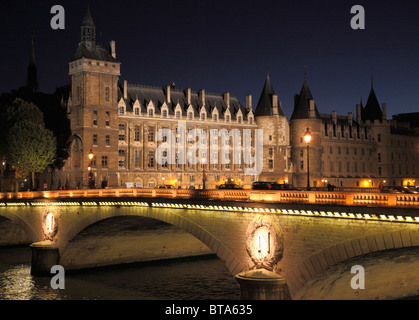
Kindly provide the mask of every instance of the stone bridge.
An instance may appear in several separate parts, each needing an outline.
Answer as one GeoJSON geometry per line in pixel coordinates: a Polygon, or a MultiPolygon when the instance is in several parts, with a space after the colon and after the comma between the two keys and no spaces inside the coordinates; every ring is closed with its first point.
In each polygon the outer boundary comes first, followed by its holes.
{"type": "MultiPolygon", "coordinates": [[[[417,272],[419,265],[419,217],[416,197],[406,200],[375,194],[363,194],[365,204],[354,205],[362,195],[352,194],[330,193],[319,194],[322,201],[317,201],[318,193],[310,192],[298,192],[287,195],[278,191],[246,191],[236,194],[215,190],[189,193],[189,196],[174,195],[172,190],[155,191],[145,196],[139,194],[148,190],[137,191],[135,196],[125,189],[111,191],[115,194],[109,198],[109,190],[85,190],[35,193],[3,194],[0,203],[0,245],[30,242],[33,249],[32,268],[35,274],[49,271],[52,265],[59,264],[70,250],[73,239],[88,227],[106,219],[120,219],[127,216],[163,221],[193,236],[206,246],[222,260],[233,276],[250,274],[256,270],[265,270],[260,275],[267,281],[281,279],[283,298],[304,299],[395,299],[419,295],[419,277],[417,272]],[[365,289],[354,290],[351,286],[351,280],[355,275],[350,272],[354,264],[365,267],[365,289]],[[405,206],[396,205],[398,201],[409,201],[405,206]]],[[[71,261],[67,254],[66,261],[71,261]]]]}

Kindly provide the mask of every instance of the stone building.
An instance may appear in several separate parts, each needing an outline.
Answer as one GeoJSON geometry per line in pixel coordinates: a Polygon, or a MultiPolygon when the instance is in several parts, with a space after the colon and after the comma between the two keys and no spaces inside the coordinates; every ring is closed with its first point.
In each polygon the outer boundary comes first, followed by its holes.
{"type": "Polygon", "coordinates": [[[300,93],[295,95],[293,112],[289,122],[268,75],[257,104],[254,109],[251,95],[246,96],[245,106],[228,92],[221,94],[177,88],[174,84],[158,87],[131,84],[121,79],[121,64],[117,59],[115,41],[111,41],[109,51],[96,44],[96,28],[88,8],[81,27],[81,41],[69,64],[69,74],[71,78],[71,90],[66,105],[73,135],[71,147],[71,155],[55,180],[65,181],[68,188],[87,188],[90,179],[98,187],[154,187],[167,184],[184,188],[214,188],[227,181],[249,188],[254,181],[273,181],[293,184],[299,187],[324,187],[330,184],[340,187],[377,187],[380,183],[397,184],[417,184],[419,169],[419,147],[418,124],[400,114],[387,121],[386,105],[379,106],[373,87],[365,107],[357,104],[355,118],[351,112],[344,116],[320,113],[305,78],[300,93]],[[308,128],[312,137],[308,147],[303,139],[308,128]],[[93,156],[91,161],[88,157],[90,152],[93,156]]]}

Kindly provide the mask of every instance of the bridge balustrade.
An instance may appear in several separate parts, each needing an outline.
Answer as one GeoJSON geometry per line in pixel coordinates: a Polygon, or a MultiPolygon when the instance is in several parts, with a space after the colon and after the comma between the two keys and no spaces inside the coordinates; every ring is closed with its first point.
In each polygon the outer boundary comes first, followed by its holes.
{"type": "Polygon", "coordinates": [[[316,193],[315,200],[316,203],[324,203],[341,204],[345,204],[346,202],[346,194],[344,193],[339,192],[339,193],[322,192],[320,193],[316,193]]]}
{"type": "Polygon", "coordinates": [[[406,206],[419,206],[419,196],[415,196],[411,195],[407,196],[408,195],[397,195],[396,200],[397,205],[406,206]]]}
{"type": "Polygon", "coordinates": [[[386,205],[388,202],[389,198],[387,195],[379,194],[355,194],[354,197],[354,201],[353,199],[354,204],[363,205],[386,205]]]}
{"type": "Polygon", "coordinates": [[[365,192],[303,191],[265,190],[226,190],[212,189],[202,190],[180,189],[131,188],[121,188],[119,189],[91,189],[48,191],[33,191],[13,193],[0,193],[0,199],[8,200],[15,199],[23,199],[86,198],[140,197],[151,198],[157,197],[168,198],[181,198],[185,199],[196,198],[215,200],[260,201],[266,202],[289,203],[305,203],[357,205],[392,206],[419,207],[419,195],[411,194],[389,194],[365,192]]]}

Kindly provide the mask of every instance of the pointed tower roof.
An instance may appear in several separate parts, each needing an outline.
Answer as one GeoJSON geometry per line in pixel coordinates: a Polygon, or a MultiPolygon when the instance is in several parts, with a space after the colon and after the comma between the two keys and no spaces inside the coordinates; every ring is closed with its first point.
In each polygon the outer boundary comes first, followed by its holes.
{"type": "Polygon", "coordinates": [[[27,71],[27,76],[26,87],[32,91],[33,92],[37,92],[39,88],[37,73],[37,69],[35,63],[35,55],[34,42],[34,38],[33,36],[31,37],[30,52],[29,63],[27,71]]]}
{"type": "Polygon", "coordinates": [[[75,61],[84,58],[95,60],[105,61],[112,62],[118,62],[111,54],[109,51],[96,44],[96,29],[92,17],[89,5],[87,5],[86,11],[81,27],[81,41],[76,51],[70,61],[75,61]]]}
{"type": "Polygon", "coordinates": [[[369,121],[378,120],[382,120],[382,111],[379,104],[378,100],[374,91],[374,90],[372,85],[371,89],[367,102],[365,106],[362,110],[362,120],[371,120],[369,121]]]}
{"type": "Polygon", "coordinates": [[[89,3],[87,3],[87,6],[85,15],[81,27],[86,26],[95,27],[91,13],[89,3]]]}
{"type": "MultiPolygon", "coordinates": [[[[270,80],[269,73],[267,73],[267,77],[260,97],[254,113],[255,117],[262,116],[269,116],[273,115],[273,110],[272,99],[273,95],[276,95],[270,80]]],[[[281,116],[285,116],[285,115],[280,105],[278,105],[278,114],[281,116]]]]}
{"type": "MultiPolygon", "coordinates": [[[[299,95],[296,94],[294,98],[294,109],[293,113],[291,117],[291,120],[296,119],[306,119],[310,118],[310,100],[314,100],[310,90],[307,82],[304,78],[304,82],[299,95]]],[[[320,119],[320,115],[316,106],[317,105],[314,106],[315,110],[315,118],[320,119]]]]}

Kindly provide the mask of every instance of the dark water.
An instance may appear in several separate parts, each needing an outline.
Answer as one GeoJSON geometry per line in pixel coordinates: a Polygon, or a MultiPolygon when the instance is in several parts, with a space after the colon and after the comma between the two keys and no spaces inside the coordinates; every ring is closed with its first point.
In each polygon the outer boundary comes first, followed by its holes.
{"type": "Polygon", "coordinates": [[[222,261],[215,257],[209,257],[197,259],[175,260],[147,263],[124,265],[65,273],[65,290],[53,290],[50,285],[51,278],[45,277],[35,277],[30,275],[30,268],[31,252],[29,247],[16,247],[12,248],[0,248],[0,300],[236,300],[240,298],[239,288],[235,279],[228,271],[222,261]]]}

